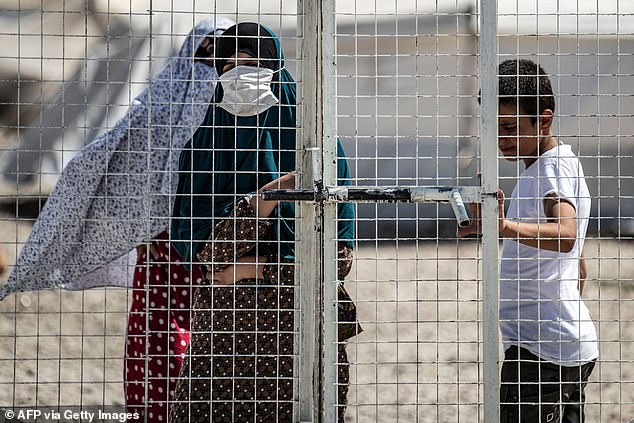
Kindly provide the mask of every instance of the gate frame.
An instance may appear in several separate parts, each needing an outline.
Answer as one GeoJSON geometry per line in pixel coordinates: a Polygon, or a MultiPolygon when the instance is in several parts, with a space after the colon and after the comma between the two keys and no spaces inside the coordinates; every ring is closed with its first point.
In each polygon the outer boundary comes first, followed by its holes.
{"type": "Polygon", "coordinates": [[[482,214],[482,285],[483,295],[482,310],[483,332],[483,388],[484,422],[499,422],[499,417],[499,301],[499,234],[497,193],[498,187],[498,150],[497,146],[498,128],[498,75],[497,54],[498,50],[497,35],[497,0],[480,0],[479,33],[479,72],[481,107],[480,114],[481,128],[482,214]]]}
{"type": "MultiPolygon", "coordinates": [[[[298,188],[305,192],[314,191],[314,201],[298,201],[297,237],[299,271],[295,273],[295,297],[300,308],[296,316],[296,367],[294,420],[301,422],[324,422],[335,423],[337,419],[337,315],[336,293],[337,279],[336,263],[337,241],[336,218],[336,199],[327,200],[321,193],[337,186],[336,174],[337,160],[335,51],[336,47],[335,0],[298,0],[298,56],[302,59],[301,67],[300,102],[298,110],[297,153],[298,168],[304,171],[298,175],[298,188]]],[[[497,140],[497,0],[480,0],[479,75],[481,94],[481,160],[482,178],[478,196],[468,201],[482,203],[482,263],[483,397],[485,422],[499,422],[499,336],[498,331],[499,239],[497,207],[498,173],[497,140]]],[[[412,201],[444,201],[435,199],[412,198],[412,201]]]]}

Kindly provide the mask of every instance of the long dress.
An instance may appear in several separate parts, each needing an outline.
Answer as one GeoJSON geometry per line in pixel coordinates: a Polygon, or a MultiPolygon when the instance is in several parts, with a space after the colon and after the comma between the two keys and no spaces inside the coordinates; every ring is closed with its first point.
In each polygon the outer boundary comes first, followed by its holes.
{"type": "Polygon", "coordinates": [[[128,320],[128,326],[125,350],[125,391],[127,412],[138,413],[142,417],[141,421],[154,422],[166,422],[168,417],[168,400],[173,394],[185,352],[190,340],[191,285],[197,286],[202,280],[203,276],[199,266],[189,270],[182,266],[178,253],[170,245],[167,234],[163,233],[151,244],[158,253],[158,257],[150,257],[145,249],[139,254],[133,281],[133,298],[128,320]]]}
{"type": "MultiPolygon", "coordinates": [[[[207,270],[219,271],[240,257],[252,255],[266,258],[262,279],[241,280],[232,285],[212,285],[207,279],[195,290],[191,343],[183,364],[170,410],[170,422],[292,422],[293,386],[294,277],[294,264],[277,259],[277,243],[273,241],[273,226],[270,221],[255,218],[255,212],[248,201],[242,200],[237,203],[232,216],[219,222],[214,229],[213,241],[207,242],[198,255],[199,260],[209,263],[207,270]]],[[[361,331],[356,321],[356,309],[348,296],[346,301],[340,301],[340,318],[348,322],[340,325],[339,341],[344,341],[361,331]]],[[[349,369],[344,342],[339,342],[339,420],[343,422],[349,378],[349,369]]],[[[349,274],[353,249],[341,245],[339,253],[339,279],[349,274]]]]}

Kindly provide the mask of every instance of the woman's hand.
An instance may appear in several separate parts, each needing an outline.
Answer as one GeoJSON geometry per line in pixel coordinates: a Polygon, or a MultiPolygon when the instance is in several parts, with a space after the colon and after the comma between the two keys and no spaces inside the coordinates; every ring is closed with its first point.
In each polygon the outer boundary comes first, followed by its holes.
{"type": "Polygon", "coordinates": [[[213,32],[206,35],[201,42],[195,54],[195,59],[203,62],[208,65],[212,67],[214,66],[214,53],[215,45],[214,34],[213,32]]]}
{"type": "Polygon", "coordinates": [[[235,264],[227,265],[222,271],[216,272],[211,271],[207,273],[207,279],[218,285],[230,285],[245,279],[263,279],[263,266],[266,261],[264,257],[245,256],[237,259],[235,264]]]}
{"type": "Polygon", "coordinates": [[[4,252],[0,249],[0,276],[4,275],[4,274],[7,270],[7,264],[4,256],[4,252]]]}
{"type": "Polygon", "coordinates": [[[155,246],[154,243],[142,244],[136,247],[137,253],[138,258],[143,255],[149,251],[149,257],[146,258],[146,261],[150,262],[153,261],[157,261],[162,257],[158,250],[155,246]],[[149,244],[149,249],[148,247],[149,244]]]}
{"type": "Polygon", "coordinates": [[[295,189],[295,180],[296,172],[290,172],[264,185],[258,190],[258,194],[252,197],[251,201],[251,205],[254,209],[258,217],[266,217],[270,216],[272,212],[277,205],[278,202],[274,200],[264,201],[260,195],[263,190],[282,189],[295,189]]]}

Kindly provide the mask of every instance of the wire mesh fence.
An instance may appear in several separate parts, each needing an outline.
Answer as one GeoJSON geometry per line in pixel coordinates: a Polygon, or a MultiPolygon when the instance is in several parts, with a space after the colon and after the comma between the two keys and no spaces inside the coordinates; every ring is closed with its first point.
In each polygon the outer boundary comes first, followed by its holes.
{"type": "MultiPolygon", "coordinates": [[[[495,226],[490,186],[499,186],[506,195],[507,216],[523,201],[543,202],[539,194],[512,195],[528,166],[522,149],[518,160],[506,160],[503,140],[494,152],[485,139],[498,124],[497,108],[486,102],[499,75],[481,73],[483,61],[533,60],[550,76],[556,104],[550,132],[578,158],[589,193],[562,200],[580,214],[577,202],[588,200],[583,299],[597,333],[598,357],[585,389],[585,421],[624,422],[634,419],[632,333],[634,207],[632,89],[634,10],[628,1],[548,3],[397,0],[383,3],[290,1],[210,2],[23,2],[3,4],[0,56],[1,104],[0,250],[6,265],[0,310],[0,406],[5,410],[58,408],[138,412],[140,421],[318,421],[419,421],[485,421],[491,406],[504,417],[506,402],[497,395],[500,381],[489,377],[502,369],[508,342],[491,343],[485,328],[497,327],[497,285],[492,303],[486,276],[502,265],[500,308],[506,305],[504,263],[490,256],[493,238],[458,238],[456,216],[447,196],[438,201],[420,194],[425,187],[459,187],[466,201],[485,202],[485,220],[495,226]],[[236,67],[269,68],[274,105],[262,97],[250,104],[258,117],[238,117],[241,99],[228,100],[231,90],[226,65],[233,54],[236,67]],[[291,194],[266,216],[255,191],[293,169],[295,182],[270,184],[291,194]],[[218,44],[223,32],[238,22],[263,23],[267,31],[224,37],[232,42],[218,44]],[[494,12],[494,38],[484,36],[483,17],[494,12]],[[245,262],[261,273],[240,277],[245,262]],[[391,196],[396,189],[406,190],[405,202],[391,196]],[[267,54],[264,40],[275,40],[267,54]]],[[[537,248],[540,269],[569,260],[537,248]]],[[[542,305],[560,304],[534,276],[542,305]]],[[[501,256],[513,240],[523,243],[524,234],[500,238],[501,256]]],[[[526,319],[542,325],[552,320],[541,315],[526,319]]],[[[518,123],[530,113],[514,111],[511,118],[518,123]]],[[[577,227],[575,245],[583,244],[583,230],[577,227]]]]}

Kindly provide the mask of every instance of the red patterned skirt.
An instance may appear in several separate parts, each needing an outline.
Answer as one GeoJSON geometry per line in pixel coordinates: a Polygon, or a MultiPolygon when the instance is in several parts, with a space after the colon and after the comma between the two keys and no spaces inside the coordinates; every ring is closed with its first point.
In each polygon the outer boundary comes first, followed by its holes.
{"type": "Polygon", "coordinates": [[[190,341],[190,318],[192,291],[201,281],[203,276],[198,266],[193,266],[191,270],[182,266],[180,255],[169,245],[167,233],[162,233],[152,244],[155,254],[148,262],[148,250],[143,249],[138,258],[133,281],[133,299],[129,315],[125,352],[125,367],[124,372],[126,404],[127,412],[137,413],[148,422],[168,422],[168,399],[172,398],[184,355],[190,341]]]}

